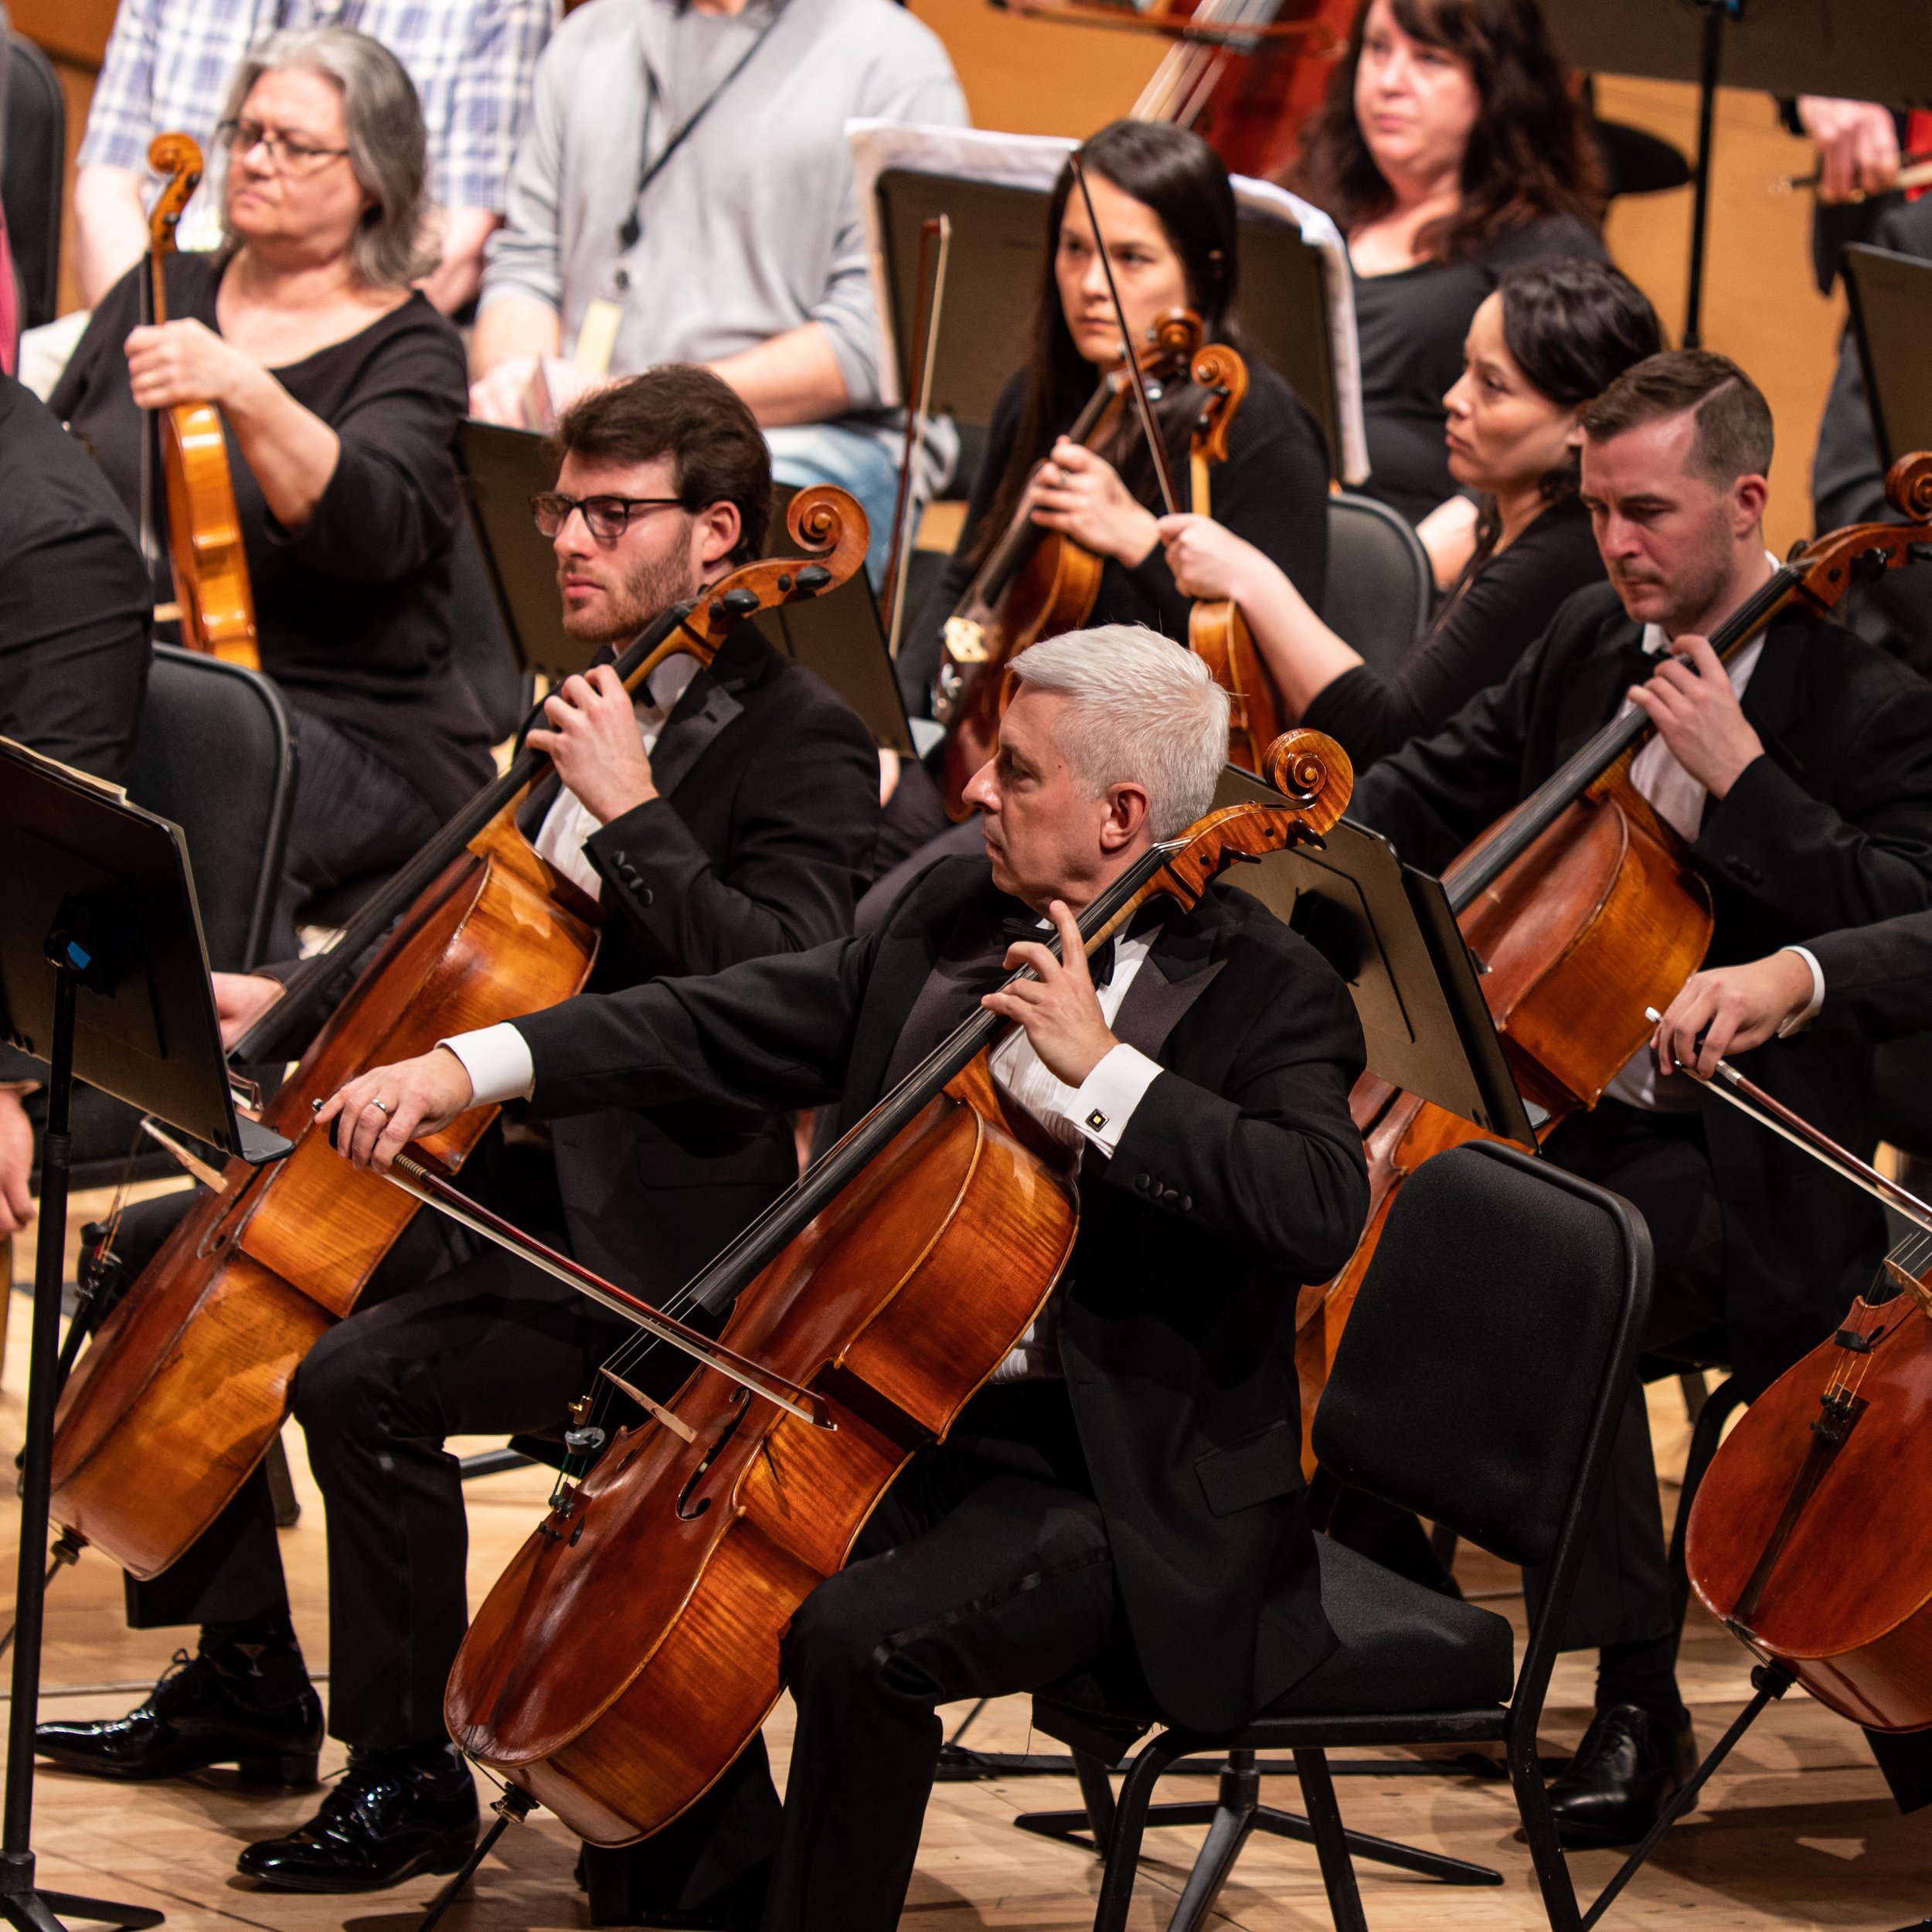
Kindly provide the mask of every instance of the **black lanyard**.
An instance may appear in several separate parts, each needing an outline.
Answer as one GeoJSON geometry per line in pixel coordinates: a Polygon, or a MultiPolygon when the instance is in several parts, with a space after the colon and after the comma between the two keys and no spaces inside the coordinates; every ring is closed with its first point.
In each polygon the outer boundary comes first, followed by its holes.
{"type": "MultiPolygon", "coordinates": [[[[655,162],[641,158],[639,178],[631,211],[619,231],[620,252],[628,252],[638,240],[641,232],[639,211],[645,192],[719,98],[739,77],[767,39],[784,12],[787,0],[777,0],[769,19],[733,65],[674,133],[655,162]]],[[[647,106],[644,141],[647,156],[650,133],[650,114],[647,106]]]]}

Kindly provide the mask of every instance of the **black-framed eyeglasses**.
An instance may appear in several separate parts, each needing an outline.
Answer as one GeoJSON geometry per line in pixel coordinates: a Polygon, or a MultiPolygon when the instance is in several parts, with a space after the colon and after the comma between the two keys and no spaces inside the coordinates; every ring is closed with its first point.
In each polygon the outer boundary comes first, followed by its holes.
{"type": "Polygon", "coordinates": [[[537,529],[546,539],[557,537],[574,512],[581,512],[591,537],[600,544],[611,544],[621,539],[635,516],[642,511],[655,507],[683,507],[683,499],[677,497],[634,498],[601,495],[578,498],[555,491],[536,494],[529,500],[537,529]]]}
{"type": "Polygon", "coordinates": [[[216,139],[230,155],[246,155],[260,145],[267,151],[272,167],[291,175],[311,172],[327,159],[347,157],[350,150],[316,148],[269,130],[251,121],[231,119],[219,123],[216,131],[216,139]]]}

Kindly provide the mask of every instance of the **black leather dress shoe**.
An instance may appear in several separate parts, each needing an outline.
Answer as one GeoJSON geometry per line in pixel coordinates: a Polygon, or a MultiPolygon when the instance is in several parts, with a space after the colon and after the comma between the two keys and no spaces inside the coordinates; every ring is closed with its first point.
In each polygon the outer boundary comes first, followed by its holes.
{"type": "Polygon", "coordinates": [[[425,1766],[405,1753],[355,1751],[341,1781],[309,1822],[285,1836],[251,1844],[237,1859],[238,1872],[274,1887],[318,1893],[355,1893],[383,1889],[421,1872],[447,1873],[456,1871],[472,1850],[480,1833],[478,1808],[469,1767],[451,1751],[440,1753],[436,1764],[425,1766]]]}
{"type": "Polygon", "coordinates": [[[1619,1703],[1596,1713],[1566,1772],[1550,1785],[1548,1795],[1561,1843],[1570,1848],[1607,1847],[1634,1843],[1643,1838],[1696,1770],[1698,1756],[1689,1718],[1673,1726],[1668,1719],[1638,1706],[1619,1703]]]}
{"type": "Polygon", "coordinates": [[[181,1651],[143,1706],[122,1719],[93,1722],[46,1722],[36,1726],[37,1753],[64,1769],[100,1777],[140,1781],[175,1776],[215,1765],[236,1764],[243,1783],[297,1788],[313,1784],[325,1728],[321,1705],[308,1685],[291,1702],[269,1704],[255,1700],[210,1658],[181,1651]]]}

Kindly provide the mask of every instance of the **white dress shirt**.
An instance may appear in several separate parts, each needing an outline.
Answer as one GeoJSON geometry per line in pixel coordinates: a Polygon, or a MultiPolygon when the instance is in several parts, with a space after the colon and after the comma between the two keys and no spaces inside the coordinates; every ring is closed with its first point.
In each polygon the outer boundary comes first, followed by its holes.
{"type": "MultiPolygon", "coordinates": [[[[997,1090],[1071,1151],[1086,1141],[1110,1158],[1139,1102],[1163,1070],[1156,1061],[1124,1043],[1116,1043],[1077,1088],[1061,1082],[1041,1061],[1022,1027],[1016,1027],[992,1052],[988,1065],[997,1090]]],[[[513,1024],[502,1023],[439,1041],[462,1063],[471,1080],[473,1106],[530,1097],[534,1082],[533,1062],[526,1042],[513,1024]]],[[[1059,1289],[1038,1318],[995,1372],[995,1382],[1060,1375],[1055,1332],[1059,1289]]],[[[1152,934],[1117,939],[1114,968],[1108,985],[1097,990],[1103,1017],[1111,1028],[1128,990],[1149,954],[1152,934]]]]}
{"type": "MultiPolygon", "coordinates": [[[[600,899],[602,880],[584,854],[583,844],[604,824],[565,786],[547,812],[534,842],[534,849],[541,857],[595,899],[600,899]]],[[[679,651],[660,665],[637,696],[634,707],[641,743],[648,756],[653,751],[662,728],[699,668],[696,658],[679,651]]]]}
{"type": "MultiPolygon", "coordinates": [[[[1631,785],[1688,843],[1696,842],[1708,798],[1707,788],[1682,766],[1660,733],[1655,733],[1632,760],[1631,785]]],[[[1644,1111],[1678,1114],[1696,1112],[1699,1108],[1699,1083],[1687,1075],[1662,1076],[1647,1040],[1604,1089],[1605,1097],[1644,1111]]],[[[1733,689],[1741,700],[1763,651],[1762,633],[1738,651],[1726,667],[1733,689]]],[[[1661,626],[1646,625],[1641,648],[1651,658],[1661,658],[1670,648],[1661,626]]],[[[1636,706],[1628,697],[1617,716],[1625,716],[1636,706]]]]}

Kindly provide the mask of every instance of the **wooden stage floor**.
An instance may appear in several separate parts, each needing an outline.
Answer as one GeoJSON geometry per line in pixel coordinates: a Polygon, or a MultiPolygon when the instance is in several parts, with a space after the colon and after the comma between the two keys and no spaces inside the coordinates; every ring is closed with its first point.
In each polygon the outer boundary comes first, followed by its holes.
{"type": "MultiPolygon", "coordinates": [[[[1771,1927],[1893,1928],[1932,1913],[1932,1814],[1898,1815],[1855,1731],[1796,1691],[1767,1713],[1607,1920],[1611,1927],[1750,1932],[1771,1927]]],[[[287,1932],[408,1932],[438,1882],[421,1879],[386,1893],[332,1900],[256,1890],[232,1871],[240,1845],[296,1824],[314,1808],[314,1794],[268,1798],[243,1793],[229,1772],[150,1786],[113,1786],[43,1768],[37,1785],[36,1840],[49,1887],[158,1906],[176,1932],[227,1932],[246,1926],[287,1932]]],[[[1090,1923],[1098,1869],[1087,1853],[1013,1829],[1016,1814],[1077,1803],[1070,1778],[1019,1779],[937,1787],[903,1925],[911,1932],[971,1932],[975,1927],[1074,1929],[1090,1923]]],[[[1512,1932],[1544,1925],[1505,1783],[1478,1777],[1347,1776],[1339,1787],[1349,1824],[1501,1869],[1502,1888],[1453,1889],[1367,1864],[1360,1867],[1366,1913],[1376,1932],[1512,1932]]],[[[91,1555],[58,1577],[49,1600],[43,1711],[66,1716],[107,1716],[131,1709],[190,1633],[127,1631],[117,1574],[91,1555]]],[[[574,1842],[541,1813],[502,1838],[467,1902],[444,1921],[449,1932],[580,1927],[588,1921],[571,1876],[574,1842]]],[[[1213,1924],[1262,1932],[1314,1932],[1330,1923],[1310,1849],[1257,1838],[1245,1853],[1213,1924]]],[[[481,1593],[537,1519],[547,1486],[542,1471],[520,1471],[480,1481],[471,1489],[471,1588],[481,1593]]],[[[282,1538],[298,1625],[313,1669],[327,1669],[322,1512],[292,1425],[287,1443],[304,1513],[282,1538]]],[[[1709,1620],[1694,1611],[1682,1674],[1702,1741],[1714,1740],[1748,1694],[1746,1654],[1709,1620]]],[[[1151,1834],[1131,1922],[1138,1932],[1165,1926],[1201,1832],[1170,1828],[1151,1834]]],[[[1560,1665],[1543,1730],[1546,1752],[1569,1750],[1587,1720],[1591,1679],[1587,1659],[1560,1665]]],[[[11,1456],[20,1437],[29,1305],[16,1294],[0,1389],[0,1451],[11,1456]]],[[[1522,1621],[1515,1573],[1489,1558],[1464,1555],[1463,1586],[1522,1621]]],[[[967,1740],[990,1750],[1026,1748],[1029,1707],[1017,1698],[989,1709],[967,1740]]],[[[1580,1883],[1592,1890],[1615,1868],[1615,1855],[1597,1852],[1574,1859],[1580,1883]]],[[[790,1736],[789,1708],[781,1704],[767,1730],[781,1777],[790,1736]]],[[[1660,1460],[1670,1460],[1663,1437],[1682,1412],[1673,1386],[1658,1396],[1660,1460]]],[[[1292,1780],[1268,1780],[1267,1801],[1298,1810],[1292,1780]]],[[[1206,1797],[1211,1780],[1172,1779],[1166,1794],[1206,1797]]],[[[0,1553],[12,1577],[15,1527],[8,1510],[0,1553]]],[[[324,1774],[340,1768],[342,1750],[331,1744],[324,1774]]]]}

